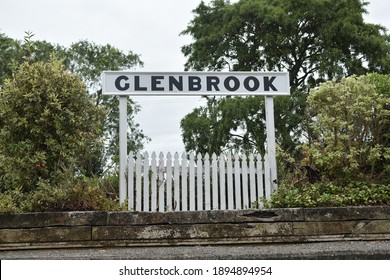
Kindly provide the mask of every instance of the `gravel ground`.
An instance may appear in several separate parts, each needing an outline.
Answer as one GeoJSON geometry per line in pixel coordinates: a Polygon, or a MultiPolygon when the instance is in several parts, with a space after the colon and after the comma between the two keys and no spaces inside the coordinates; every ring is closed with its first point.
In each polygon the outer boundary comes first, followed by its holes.
{"type": "Polygon", "coordinates": [[[212,260],[223,259],[240,259],[244,260],[267,259],[354,259],[361,259],[365,260],[372,259],[390,260],[390,241],[353,241],[349,242],[323,242],[315,243],[259,245],[259,244],[240,246],[231,245],[227,246],[183,246],[161,247],[127,247],[105,248],[65,249],[26,250],[0,251],[0,259],[4,260],[9,259],[75,259],[88,260],[93,259],[110,260],[131,259],[135,260],[178,259],[208,259],[212,260]]]}

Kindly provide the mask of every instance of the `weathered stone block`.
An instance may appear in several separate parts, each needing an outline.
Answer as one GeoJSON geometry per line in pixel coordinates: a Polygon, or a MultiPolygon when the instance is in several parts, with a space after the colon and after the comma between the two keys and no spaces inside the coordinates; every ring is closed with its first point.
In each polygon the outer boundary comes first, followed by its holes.
{"type": "Polygon", "coordinates": [[[375,221],[365,220],[360,221],[343,221],[321,222],[297,222],[293,223],[294,235],[323,235],[346,234],[361,234],[384,233],[390,233],[390,220],[375,221]]]}
{"type": "Polygon", "coordinates": [[[169,224],[167,225],[179,224],[214,223],[236,223],[259,222],[299,221],[304,221],[304,216],[303,209],[293,208],[289,209],[278,209],[256,210],[235,210],[217,211],[213,210],[209,211],[197,211],[175,212],[108,212],[107,225],[160,225],[169,224]]]}
{"type": "Polygon", "coordinates": [[[243,238],[261,236],[271,236],[292,235],[293,232],[291,223],[282,222],[280,223],[253,223],[231,224],[204,224],[182,225],[161,225],[139,226],[114,226],[92,227],[92,240],[108,240],[141,239],[175,239],[208,238],[216,239],[219,238],[243,238]]]}
{"type": "Polygon", "coordinates": [[[321,208],[309,208],[303,209],[304,213],[305,221],[332,221],[339,220],[343,221],[350,220],[362,220],[375,219],[379,220],[384,219],[390,219],[390,207],[384,206],[375,206],[371,207],[343,207],[321,208]]]}
{"type": "Polygon", "coordinates": [[[19,229],[0,229],[0,243],[11,243],[34,242],[50,242],[73,241],[86,241],[91,240],[91,227],[87,226],[80,226],[76,227],[51,227],[41,228],[19,229]]]}
{"type": "Polygon", "coordinates": [[[83,212],[42,212],[32,213],[10,214],[4,214],[0,215],[0,228],[35,228],[39,227],[62,226],[71,226],[98,225],[105,225],[107,220],[107,212],[83,212]]]}
{"type": "Polygon", "coordinates": [[[293,225],[294,235],[324,235],[343,234],[350,233],[353,228],[355,224],[354,222],[345,222],[347,221],[341,222],[294,222],[293,225]]]}
{"type": "Polygon", "coordinates": [[[364,240],[389,239],[390,233],[390,206],[380,206],[378,207],[355,207],[296,209],[278,209],[219,211],[197,211],[154,213],[128,212],[64,212],[46,213],[0,214],[0,248],[20,246],[47,246],[59,244],[64,247],[80,246],[84,244],[96,246],[111,244],[115,246],[132,246],[160,244],[170,245],[186,244],[223,244],[261,242],[308,242],[326,240],[364,240]]]}

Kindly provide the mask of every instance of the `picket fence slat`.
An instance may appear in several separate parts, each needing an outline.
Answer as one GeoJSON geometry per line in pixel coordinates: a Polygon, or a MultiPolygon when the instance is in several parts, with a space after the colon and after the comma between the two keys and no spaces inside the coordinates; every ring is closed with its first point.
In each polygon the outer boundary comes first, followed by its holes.
{"type": "Polygon", "coordinates": [[[134,196],[134,153],[132,152],[130,152],[128,158],[128,171],[127,169],[128,177],[127,176],[128,183],[128,187],[127,191],[128,195],[128,209],[135,209],[134,204],[135,201],[134,196]]]}
{"type": "Polygon", "coordinates": [[[150,191],[151,199],[151,211],[156,211],[157,209],[157,161],[155,152],[152,153],[151,166],[151,193],[150,191]]]}
{"type": "Polygon", "coordinates": [[[158,168],[158,208],[160,212],[164,212],[166,210],[165,197],[165,186],[164,177],[165,169],[164,160],[164,156],[162,152],[161,151],[159,155],[158,168]]]}
{"type": "Polygon", "coordinates": [[[249,208],[249,207],[248,188],[245,186],[248,186],[248,177],[247,160],[246,155],[243,155],[242,158],[242,182],[243,208],[245,209],[249,208]]]}
{"type": "Polygon", "coordinates": [[[195,209],[195,168],[194,156],[192,152],[189,156],[189,209],[190,211],[194,211],[195,209]]]}
{"type": "Polygon", "coordinates": [[[231,154],[228,154],[227,157],[227,163],[226,161],[227,167],[227,188],[228,206],[228,210],[233,210],[234,208],[234,202],[233,175],[233,167],[231,154]]]}
{"type": "Polygon", "coordinates": [[[197,164],[196,162],[197,170],[197,204],[196,206],[198,211],[200,211],[204,209],[203,204],[203,165],[202,158],[201,154],[198,154],[197,157],[197,164]]]}
{"type": "Polygon", "coordinates": [[[219,173],[220,177],[219,186],[219,192],[215,195],[219,196],[220,201],[220,205],[219,209],[222,210],[226,210],[226,186],[225,179],[226,173],[225,164],[226,160],[225,160],[224,156],[220,156],[219,163],[219,173]]]}
{"type": "Polygon", "coordinates": [[[210,177],[210,162],[209,155],[210,154],[206,153],[204,163],[205,167],[204,171],[205,183],[205,210],[211,210],[211,196],[210,177]]]}
{"type": "MultiPolygon", "coordinates": [[[[166,186],[167,192],[166,190],[167,204],[166,202],[167,207],[166,211],[171,211],[173,210],[173,206],[172,187],[172,176],[167,176],[166,179],[166,186]]],[[[172,174],[172,157],[170,153],[168,153],[167,156],[166,169],[166,173],[168,174],[172,174]]]]}
{"type": "MultiPolygon", "coordinates": [[[[264,197],[264,188],[263,177],[261,176],[256,176],[257,178],[257,197],[264,197]]],[[[256,174],[264,174],[263,169],[262,159],[260,155],[258,153],[256,157],[257,159],[256,174]]],[[[261,208],[265,205],[263,205],[263,201],[260,199],[258,203],[259,208],[261,208]]]]}
{"type": "MultiPolygon", "coordinates": [[[[140,211],[142,210],[141,207],[142,204],[140,203],[142,196],[142,176],[135,176],[136,180],[136,202],[135,200],[136,207],[136,211],[140,211]]],[[[136,169],[136,173],[134,174],[141,174],[142,166],[142,158],[140,153],[138,151],[137,156],[136,169]]]]}
{"type": "Polygon", "coordinates": [[[188,183],[187,178],[188,169],[186,154],[184,153],[182,154],[181,167],[181,171],[182,179],[181,179],[182,201],[181,199],[182,206],[181,210],[183,211],[187,211],[188,209],[188,197],[187,195],[188,191],[187,187],[188,183]]]}
{"type": "Polygon", "coordinates": [[[255,181],[256,173],[254,158],[254,154],[250,154],[249,159],[249,172],[250,190],[250,200],[251,202],[255,202],[257,198],[256,197],[256,179],[255,181]]]}
{"type": "Polygon", "coordinates": [[[212,156],[212,208],[213,210],[217,210],[218,208],[218,174],[217,157],[215,153],[213,153],[212,156]]]}
{"type": "Polygon", "coordinates": [[[142,154],[138,152],[135,156],[131,151],[128,158],[127,178],[128,182],[128,210],[148,212],[222,210],[246,209],[263,207],[262,198],[269,199],[272,192],[270,170],[267,153],[263,158],[258,154],[241,155],[237,154],[217,155],[213,153],[210,158],[209,154],[204,155],[198,154],[174,153],[173,158],[170,152],[165,157],[162,152],[157,155],[154,151],[150,156],[147,152],[142,154]]]}
{"type": "Polygon", "coordinates": [[[235,186],[234,184],[235,190],[235,208],[238,209],[242,209],[241,198],[241,180],[240,176],[241,172],[239,159],[239,155],[237,154],[235,154],[234,159],[235,157],[234,164],[234,178],[235,186]]]}
{"type": "MultiPolygon", "coordinates": [[[[150,207],[149,202],[149,154],[146,152],[145,151],[143,161],[144,159],[143,169],[144,167],[143,174],[144,183],[143,186],[143,207],[138,207],[138,209],[142,209],[144,211],[149,211],[150,207]]],[[[141,193],[141,189],[139,189],[139,193],[141,193]]],[[[137,199],[139,199],[138,196],[137,199]]]]}

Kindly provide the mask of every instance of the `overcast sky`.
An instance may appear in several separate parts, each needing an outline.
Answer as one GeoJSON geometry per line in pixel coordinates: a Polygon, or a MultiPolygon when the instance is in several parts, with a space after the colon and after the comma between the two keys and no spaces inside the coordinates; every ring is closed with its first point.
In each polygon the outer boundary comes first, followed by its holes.
{"type": "MultiPolygon", "coordinates": [[[[62,0],[0,0],[0,32],[14,39],[23,39],[25,30],[33,32],[35,40],[44,40],[66,46],[83,39],[100,44],[110,44],[126,52],[130,50],[140,55],[145,66],[141,69],[132,69],[146,71],[183,71],[185,60],[181,52],[181,46],[189,43],[192,38],[179,36],[180,32],[184,30],[193,17],[192,11],[201,1],[197,0],[62,0]]],[[[136,120],[144,131],[153,140],[144,148],[148,151],[179,152],[185,151],[181,139],[180,120],[195,107],[203,103],[199,97],[136,97],[135,99],[142,107],[141,112],[136,116],[136,120]]],[[[370,0],[367,8],[369,13],[366,17],[367,22],[378,23],[390,29],[390,0],[370,0]]]]}

